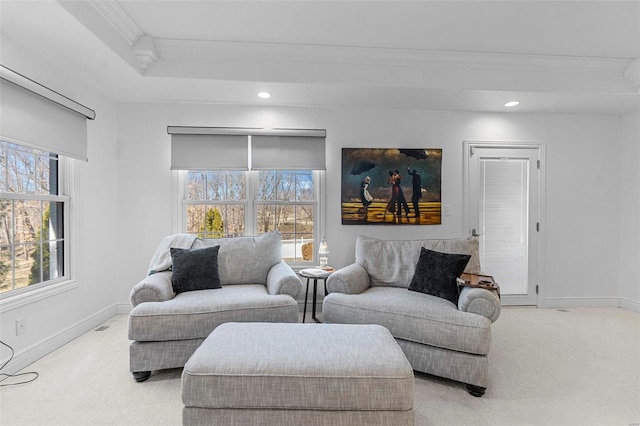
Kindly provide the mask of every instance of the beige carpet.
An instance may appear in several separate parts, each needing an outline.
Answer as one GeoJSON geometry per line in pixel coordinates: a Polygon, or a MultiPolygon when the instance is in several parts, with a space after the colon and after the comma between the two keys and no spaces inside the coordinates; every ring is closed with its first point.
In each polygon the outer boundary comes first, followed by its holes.
{"type": "MultiPolygon", "coordinates": [[[[492,351],[490,357],[490,385],[484,397],[476,398],[469,396],[461,384],[422,374],[416,373],[414,402],[417,425],[636,425],[640,423],[640,314],[620,309],[570,309],[566,311],[529,308],[505,308],[500,319],[494,324],[492,351]]],[[[0,388],[0,425],[181,425],[180,369],[154,373],[146,383],[134,383],[128,370],[128,345],[125,316],[117,316],[106,322],[107,330],[89,332],[35,363],[23,371],[37,371],[41,376],[32,383],[0,388]]]]}

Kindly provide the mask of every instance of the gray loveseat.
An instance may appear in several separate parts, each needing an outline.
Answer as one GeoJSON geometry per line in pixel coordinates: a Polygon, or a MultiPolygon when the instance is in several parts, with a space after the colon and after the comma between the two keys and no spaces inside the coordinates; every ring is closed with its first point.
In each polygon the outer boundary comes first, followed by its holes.
{"type": "Polygon", "coordinates": [[[168,237],[162,241],[150,263],[150,275],[133,287],[130,297],[133,308],[129,315],[128,332],[129,339],[133,341],[130,346],[130,370],[137,381],[145,381],[154,370],[183,367],[191,355],[216,327],[226,322],[298,322],[298,307],[296,298],[303,288],[298,275],[282,260],[281,236],[276,232],[271,232],[258,237],[242,237],[223,239],[201,239],[181,234],[168,237]],[[220,245],[218,256],[218,271],[222,288],[181,292],[177,294],[173,291],[170,248],[174,247],[192,250],[215,246],[220,245]]]}
{"type": "Polygon", "coordinates": [[[323,301],[323,319],[327,323],[379,324],[390,330],[407,357],[414,370],[465,383],[470,394],[482,397],[488,384],[488,357],[491,341],[491,324],[499,317],[501,308],[499,297],[495,291],[465,287],[461,291],[457,306],[448,300],[408,289],[416,268],[422,247],[439,252],[472,255],[464,271],[470,273],[480,273],[477,239],[389,241],[360,236],[356,240],[355,262],[333,273],[327,280],[328,294],[323,301]]]}

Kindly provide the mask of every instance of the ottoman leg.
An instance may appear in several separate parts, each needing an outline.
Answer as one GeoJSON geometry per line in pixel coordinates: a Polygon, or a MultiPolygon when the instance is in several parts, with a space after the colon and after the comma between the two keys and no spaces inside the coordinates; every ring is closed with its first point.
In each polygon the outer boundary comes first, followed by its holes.
{"type": "Polygon", "coordinates": [[[486,388],[469,384],[466,384],[466,386],[468,393],[475,397],[481,397],[485,394],[486,388]]]}

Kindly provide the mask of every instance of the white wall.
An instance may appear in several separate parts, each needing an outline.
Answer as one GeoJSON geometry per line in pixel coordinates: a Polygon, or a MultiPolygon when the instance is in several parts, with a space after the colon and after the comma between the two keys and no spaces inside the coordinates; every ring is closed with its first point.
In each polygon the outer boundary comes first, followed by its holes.
{"type": "MultiPolygon", "coordinates": [[[[49,298],[14,309],[1,311],[0,339],[13,347],[16,352],[16,359],[8,366],[26,365],[74,337],[115,314],[117,287],[114,271],[117,267],[116,260],[116,142],[116,105],[94,90],[79,83],[68,70],[62,70],[38,59],[38,55],[25,49],[16,42],[3,35],[0,61],[4,65],[59,92],[96,111],[96,120],[88,122],[88,163],[75,160],[78,186],[78,196],[72,200],[78,210],[77,243],[79,261],[76,266],[78,286],[68,291],[49,298]],[[26,319],[26,334],[15,336],[15,319],[26,319]]],[[[1,353],[4,362],[6,353],[1,353]]]]}
{"type": "MultiPolygon", "coordinates": [[[[546,236],[544,293],[547,306],[612,305],[621,297],[624,306],[637,311],[640,304],[640,288],[637,283],[637,267],[640,262],[640,202],[639,153],[640,113],[621,118],[605,116],[495,114],[370,109],[287,108],[173,104],[116,104],[73,77],[73,70],[59,69],[4,35],[0,59],[1,63],[97,111],[97,119],[88,123],[88,163],[77,162],[78,197],[74,201],[78,211],[78,286],[72,290],[38,302],[0,312],[0,339],[14,347],[17,355],[9,370],[23,366],[114,314],[118,305],[124,310],[128,309],[130,288],[144,276],[149,258],[160,239],[172,231],[172,175],[169,169],[169,140],[166,125],[316,128],[327,128],[326,236],[331,245],[331,264],[339,268],[353,261],[355,236],[363,234],[381,238],[448,238],[465,236],[462,227],[462,140],[536,141],[546,143],[546,236]],[[452,207],[439,226],[342,226],[340,218],[340,167],[342,147],[395,147],[443,147],[443,203],[452,207]],[[15,319],[26,319],[26,334],[15,337],[15,319]]],[[[0,351],[0,359],[6,360],[6,351],[0,351]]]]}
{"type": "Polygon", "coordinates": [[[640,312],[640,282],[638,275],[640,264],[640,122],[640,111],[622,117],[622,138],[621,161],[620,167],[621,171],[621,218],[620,222],[621,234],[620,279],[620,296],[624,307],[640,312]]]}
{"type": "Polygon", "coordinates": [[[327,129],[326,237],[331,247],[330,263],[337,268],[353,262],[355,237],[360,234],[394,239],[465,237],[462,226],[462,142],[466,140],[534,141],[546,143],[546,224],[547,245],[542,261],[547,268],[543,287],[546,304],[550,306],[585,306],[618,305],[619,292],[618,283],[621,193],[620,189],[621,127],[619,118],[606,116],[493,114],[373,109],[283,108],[180,104],[118,104],[118,239],[137,243],[122,245],[118,253],[118,303],[127,304],[130,288],[144,276],[151,254],[162,237],[172,232],[172,175],[169,169],[170,138],[166,131],[167,125],[309,128],[327,129]],[[443,216],[442,226],[342,226],[340,216],[340,173],[342,147],[424,147],[443,148],[442,202],[451,207],[451,216],[443,216]]]}

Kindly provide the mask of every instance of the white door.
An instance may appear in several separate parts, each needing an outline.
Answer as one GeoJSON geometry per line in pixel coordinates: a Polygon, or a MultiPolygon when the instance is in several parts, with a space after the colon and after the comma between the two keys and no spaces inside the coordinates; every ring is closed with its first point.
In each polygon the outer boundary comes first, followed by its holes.
{"type": "Polygon", "coordinates": [[[540,185],[540,164],[541,148],[528,146],[483,145],[479,146],[467,143],[465,147],[468,156],[466,193],[467,201],[467,222],[469,235],[477,235],[480,243],[480,261],[483,272],[492,276],[500,286],[503,305],[538,305],[538,255],[540,223],[539,215],[540,185]]]}

